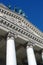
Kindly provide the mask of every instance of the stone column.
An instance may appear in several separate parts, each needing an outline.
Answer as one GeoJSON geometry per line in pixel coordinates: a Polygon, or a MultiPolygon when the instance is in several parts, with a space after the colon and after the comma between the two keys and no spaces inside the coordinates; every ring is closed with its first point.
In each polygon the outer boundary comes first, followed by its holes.
{"type": "Polygon", "coordinates": [[[34,46],[27,46],[27,53],[28,65],[37,65],[34,52],[33,47],[34,46]]]}
{"type": "Polygon", "coordinates": [[[14,35],[10,33],[9,32],[7,39],[7,43],[6,56],[6,65],[17,65],[16,58],[16,53],[15,46],[15,42],[14,35]]]}

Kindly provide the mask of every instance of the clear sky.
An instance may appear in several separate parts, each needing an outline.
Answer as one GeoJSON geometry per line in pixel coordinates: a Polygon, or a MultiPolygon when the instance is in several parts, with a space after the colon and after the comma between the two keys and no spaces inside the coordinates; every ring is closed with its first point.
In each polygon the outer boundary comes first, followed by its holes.
{"type": "Polygon", "coordinates": [[[6,6],[11,5],[11,7],[13,10],[15,5],[16,6],[23,10],[28,17],[28,20],[33,24],[39,29],[43,32],[43,0],[0,0],[0,3],[2,3],[6,5],[6,6]]]}

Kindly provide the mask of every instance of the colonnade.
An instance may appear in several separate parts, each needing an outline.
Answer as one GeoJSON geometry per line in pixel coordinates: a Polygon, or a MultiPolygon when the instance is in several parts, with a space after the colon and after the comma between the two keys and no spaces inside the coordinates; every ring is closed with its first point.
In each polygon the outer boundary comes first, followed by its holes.
{"type": "MultiPolygon", "coordinates": [[[[7,44],[6,57],[6,65],[17,65],[16,53],[15,46],[15,39],[13,34],[9,33],[7,37],[7,44]]],[[[26,49],[28,62],[28,65],[37,65],[35,56],[33,47],[34,46],[30,45],[31,46],[27,45],[26,49]]],[[[42,60],[43,58],[43,51],[42,53],[42,60]]]]}

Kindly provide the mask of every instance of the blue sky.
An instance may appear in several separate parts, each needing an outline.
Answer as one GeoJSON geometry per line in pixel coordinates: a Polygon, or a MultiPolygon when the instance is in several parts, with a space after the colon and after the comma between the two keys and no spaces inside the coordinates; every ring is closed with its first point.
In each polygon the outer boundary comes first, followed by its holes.
{"type": "Polygon", "coordinates": [[[0,0],[0,3],[2,3],[6,5],[6,6],[11,5],[11,9],[14,9],[14,6],[16,6],[23,10],[25,13],[27,17],[28,15],[28,20],[33,24],[39,29],[43,32],[43,0],[0,0]]]}

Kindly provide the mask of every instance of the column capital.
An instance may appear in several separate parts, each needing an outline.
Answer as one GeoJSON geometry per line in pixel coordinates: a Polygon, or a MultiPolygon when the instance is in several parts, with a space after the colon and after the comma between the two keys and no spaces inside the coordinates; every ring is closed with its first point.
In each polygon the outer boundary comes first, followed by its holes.
{"type": "Polygon", "coordinates": [[[9,32],[7,36],[7,39],[11,38],[14,39],[14,34],[10,32],[9,32]]]}
{"type": "Polygon", "coordinates": [[[12,39],[17,38],[17,34],[15,32],[15,34],[11,32],[9,32],[7,36],[8,40],[10,38],[14,38],[12,39]]]}
{"type": "Polygon", "coordinates": [[[32,42],[30,40],[27,44],[27,46],[32,47],[36,45],[32,42]]]}

